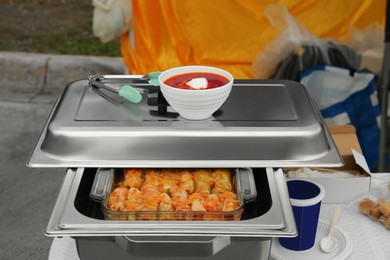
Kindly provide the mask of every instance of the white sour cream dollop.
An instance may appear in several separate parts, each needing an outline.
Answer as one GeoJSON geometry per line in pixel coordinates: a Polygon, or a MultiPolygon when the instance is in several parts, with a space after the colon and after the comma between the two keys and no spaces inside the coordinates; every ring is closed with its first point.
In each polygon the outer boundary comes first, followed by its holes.
{"type": "Polygon", "coordinates": [[[195,89],[206,89],[208,85],[208,82],[206,78],[195,78],[185,83],[188,85],[192,88],[195,89]]]}

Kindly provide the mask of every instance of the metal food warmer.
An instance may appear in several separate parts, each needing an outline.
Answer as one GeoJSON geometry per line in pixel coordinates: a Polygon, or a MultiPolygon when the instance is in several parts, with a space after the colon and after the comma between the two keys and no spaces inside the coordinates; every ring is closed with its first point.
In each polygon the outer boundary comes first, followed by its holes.
{"type": "Polygon", "coordinates": [[[96,259],[171,259],[176,256],[182,259],[237,259],[244,254],[246,259],[268,259],[273,237],[294,237],[297,233],[283,173],[279,168],[309,166],[334,167],[341,166],[343,162],[319,112],[304,86],[294,81],[252,80],[235,80],[231,94],[222,107],[207,120],[191,121],[181,118],[166,102],[158,89],[142,79],[123,76],[104,76],[102,83],[116,89],[127,84],[139,89],[143,97],[139,104],[127,102],[104,88],[92,87],[89,80],[79,80],[68,85],[54,106],[27,164],[31,167],[62,167],[67,169],[55,206],[46,230],[46,236],[57,237],[69,236],[75,240],[79,257],[83,260],[96,259]],[[102,213],[101,204],[90,198],[91,189],[100,190],[94,184],[95,177],[100,170],[131,168],[221,168],[251,170],[253,178],[242,182],[244,193],[254,188],[257,192],[254,198],[245,204],[240,220],[227,221],[189,220],[106,220],[102,213]]]}

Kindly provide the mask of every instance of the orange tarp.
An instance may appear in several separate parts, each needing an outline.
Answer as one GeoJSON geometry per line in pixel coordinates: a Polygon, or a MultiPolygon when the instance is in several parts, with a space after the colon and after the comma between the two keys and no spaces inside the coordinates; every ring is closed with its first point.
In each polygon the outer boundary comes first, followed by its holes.
{"type": "Polygon", "coordinates": [[[280,33],[277,29],[271,26],[264,15],[264,7],[272,3],[278,3],[287,7],[290,13],[316,35],[323,38],[330,38],[341,40],[346,36],[349,28],[354,27],[364,29],[369,25],[376,22],[383,26],[385,22],[386,0],[380,0],[276,0],[143,0],[133,0],[133,19],[134,41],[130,40],[129,33],[121,36],[121,50],[125,63],[131,74],[146,74],[152,71],[162,71],[172,67],[186,65],[206,65],[219,67],[227,70],[232,73],[235,78],[253,78],[253,62],[265,46],[280,33]]]}

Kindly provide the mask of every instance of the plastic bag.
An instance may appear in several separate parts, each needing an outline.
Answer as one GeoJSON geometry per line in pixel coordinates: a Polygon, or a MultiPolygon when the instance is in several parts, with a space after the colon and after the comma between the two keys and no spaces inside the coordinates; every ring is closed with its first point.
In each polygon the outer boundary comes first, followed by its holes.
{"type": "Polygon", "coordinates": [[[378,48],[384,50],[384,28],[377,23],[372,23],[363,30],[357,29],[359,28],[353,27],[349,28],[345,41],[347,43],[355,49],[359,53],[363,53],[368,50],[372,49],[376,49],[378,48]]]}
{"type": "Polygon", "coordinates": [[[132,0],[93,0],[94,9],[93,18],[93,31],[94,35],[98,37],[102,42],[108,42],[114,40],[124,33],[131,29],[132,19],[132,0]]]}
{"type": "Polygon", "coordinates": [[[325,121],[329,125],[343,125],[350,124],[355,127],[357,136],[364,155],[370,169],[374,168],[378,161],[380,128],[379,124],[381,114],[377,94],[377,81],[375,75],[370,72],[351,72],[350,70],[327,65],[325,66],[317,66],[303,73],[301,83],[306,86],[310,94],[316,102],[325,121]]]}
{"type": "Polygon", "coordinates": [[[265,8],[265,15],[270,23],[281,32],[277,37],[268,44],[258,56],[254,63],[254,75],[258,78],[265,79],[269,78],[284,79],[289,79],[299,81],[301,72],[317,65],[330,64],[351,69],[358,69],[359,59],[354,50],[347,46],[333,41],[320,39],[312,33],[301,23],[292,16],[285,7],[277,4],[271,4],[265,8]]]}
{"type": "Polygon", "coordinates": [[[352,46],[357,52],[361,58],[360,69],[367,69],[379,75],[382,71],[382,67],[384,51],[384,35],[385,33],[383,27],[377,23],[373,23],[363,30],[353,27],[349,28],[345,41],[348,45],[352,46]]]}

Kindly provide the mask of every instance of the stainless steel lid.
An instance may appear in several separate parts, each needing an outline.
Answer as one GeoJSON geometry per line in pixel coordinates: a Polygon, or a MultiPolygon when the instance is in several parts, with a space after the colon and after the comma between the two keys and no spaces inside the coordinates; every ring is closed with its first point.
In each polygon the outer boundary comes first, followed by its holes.
{"type": "MultiPolygon", "coordinates": [[[[213,117],[203,121],[192,121],[181,118],[171,107],[156,106],[157,94],[146,90],[156,88],[138,80],[128,82],[133,86],[143,88],[143,100],[137,104],[128,103],[114,104],[90,87],[87,80],[80,80],[68,85],[60,99],[56,103],[27,164],[32,167],[126,167],[130,165],[134,167],[250,167],[341,166],[342,160],[319,112],[304,86],[296,82],[290,81],[255,80],[236,80],[229,98],[213,117]]],[[[108,83],[120,85],[126,83],[113,79],[108,83]]]]}

